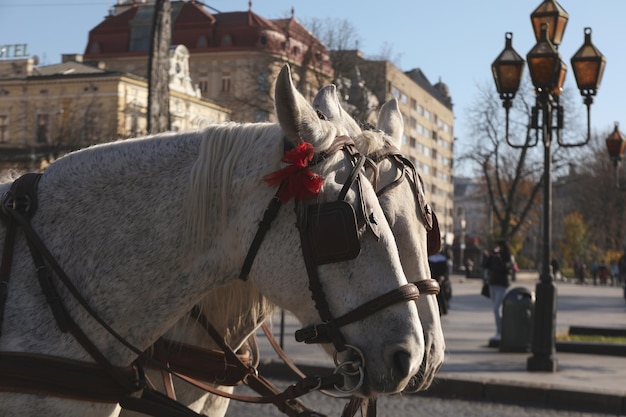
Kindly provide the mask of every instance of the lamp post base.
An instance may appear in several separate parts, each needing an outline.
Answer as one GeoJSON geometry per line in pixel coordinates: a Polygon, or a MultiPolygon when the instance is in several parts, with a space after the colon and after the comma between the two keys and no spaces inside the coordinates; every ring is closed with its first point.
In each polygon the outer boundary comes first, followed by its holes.
{"type": "Polygon", "coordinates": [[[556,310],[557,289],[549,271],[543,274],[536,286],[536,301],[534,313],[532,347],[532,356],[527,359],[527,370],[538,372],[556,372],[557,368],[557,360],[553,357],[556,351],[555,346],[556,310]]]}
{"type": "Polygon", "coordinates": [[[535,355],[528,358],[527,361],[527,370],[531,372],[551,372],[553,373],[557,371],[557,359],[550,356],[539,356],[535,355]]]}

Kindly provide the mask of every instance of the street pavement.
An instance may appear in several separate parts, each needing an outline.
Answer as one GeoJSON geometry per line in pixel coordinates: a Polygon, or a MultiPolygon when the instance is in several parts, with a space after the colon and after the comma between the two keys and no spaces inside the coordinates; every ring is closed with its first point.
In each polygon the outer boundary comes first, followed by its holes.
{"type": "MultiPolygon", "coordinates": [[[[484,402],[526,404],[560,410],[575,410],[626,416],[626,356],[563,352],[558,349],[554,357],[558,363],[556,372],[529,372],[525,366],[531,353],[502,352],[497,348],[488,347],[488,341],[495,328],[490,301],[479,294],[482,283],[480,279],[467,279],[460,275],[452,275],[453,293],[449,313],[441,318],[446,342],[446,356],[444,364],[431,388],[424,393],[403,396],[403,402],[410,398],[429,397],[464,399],[484,402]]],[[[557,334],[566,333],[570,326],[581,326],[626,329],[626,303],[622,287],[581,285],[570,282],[557,281],[557,334]]],[[[300,326],[292,315],[285,313],[283,347],[288,356],[308,374],[332,373],[332,360],[325,355],[319,347],[297,343],[292,335],[300,326]]],[[[291,375],[260,332],[259,337],[261,352],[260,374],[272,378],[287,378],[291,375]]],[[[539,275],[535,272],[520,272],[510,288],[521,287],[533,291],[539,275]]],[[[278,311],[272,321],[272,331],[278,341],[280,336],[281,316],[278,311]]],[[[385,404],[393,404],[393,396],[385,404]]]]}

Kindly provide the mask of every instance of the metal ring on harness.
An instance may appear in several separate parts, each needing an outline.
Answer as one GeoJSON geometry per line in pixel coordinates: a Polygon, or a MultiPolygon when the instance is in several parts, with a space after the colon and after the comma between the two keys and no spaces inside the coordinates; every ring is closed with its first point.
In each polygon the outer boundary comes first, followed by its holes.
{"type": "Polygon", "coordinates": [[[352,376],[359,375],[359,381],[354,387],[347,389],[343,387],[337,387],[335,384],[335,389],[339,391],[342,394],[350,394],[356,391],[363,385],[364,379],[364,373],[365,361],[364,356],[360,349],[352,345],[346,344],[347,351],[351,350],[355,352],[358,358],[355,360],[347,360],[340,363],[338,357],[339,352],[335,351],[333,358],[336,368],[333,372],[335,374],[339,373],[345,375],[352,376]]]}

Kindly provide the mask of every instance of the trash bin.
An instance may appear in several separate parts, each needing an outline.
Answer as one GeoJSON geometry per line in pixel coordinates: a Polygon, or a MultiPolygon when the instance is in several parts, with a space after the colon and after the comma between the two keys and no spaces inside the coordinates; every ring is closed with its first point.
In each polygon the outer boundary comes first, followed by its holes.
{"type": "Polygon", "coordinates": [[[531,349],[532,338],[533,320],[535,301],[534,293],[523,287],[516,287],[508,291],[504,297],[502,309],[502,329],[500,348],[500,352],[529,352],[531,349]]]}

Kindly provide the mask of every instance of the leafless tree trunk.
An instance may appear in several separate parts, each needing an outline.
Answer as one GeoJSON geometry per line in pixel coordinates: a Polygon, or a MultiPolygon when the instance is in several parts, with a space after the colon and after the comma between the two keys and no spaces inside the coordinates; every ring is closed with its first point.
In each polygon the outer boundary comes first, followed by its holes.
{"type": "Polygon", "coordinates": [[[169,0],[156,0],[155,5],[152,35],[148,69],[149,83],[148,112],[148,132],[153,133],[163,132],[170,129],[169,104],[169,51],[171,40],[171,4],[169,0]]]}

